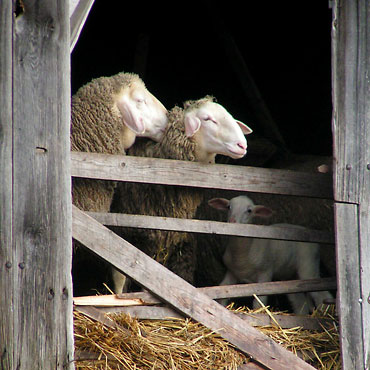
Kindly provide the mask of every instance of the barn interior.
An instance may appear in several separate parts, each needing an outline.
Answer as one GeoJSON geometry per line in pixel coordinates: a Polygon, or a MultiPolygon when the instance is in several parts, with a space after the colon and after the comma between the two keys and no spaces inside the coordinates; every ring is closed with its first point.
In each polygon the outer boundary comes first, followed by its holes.
{"type": "MultiPolygon", "coordinates": [[[[331,120],[332,114],[331,89],[331,10],[326,1],[315,1],[308,6],[303,2],[279,2],[195,1],[181,2],[177,8],[164,3],[117,2],[113,5],[101,0],[95,1],[71,57],[71,81],[72,95],[80,87],[94,78],[113,75],[121,71],[138,73],[148,88],[168,109],[189,99],[197,99],[208,94],[213,95],[234,117],[250,126],[254,132],[248,138],[249,149],[246,158],[234,164],[268,167],[276,167],[280,160],[288,154],[323,156],[332,156],[332,143],[331,120]]],[[[84,285],[75,284],[75,295],[88,294],[84,285]]],[[[201,274],[199,285],[210,284],[201,274]]]]}

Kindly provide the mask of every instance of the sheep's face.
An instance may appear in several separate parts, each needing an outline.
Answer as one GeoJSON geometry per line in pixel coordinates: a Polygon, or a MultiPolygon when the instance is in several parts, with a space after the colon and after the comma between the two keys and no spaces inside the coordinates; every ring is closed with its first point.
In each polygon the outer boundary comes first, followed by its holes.
{"type": "Polygon", "coordinates": [[[197,132],[197,137],[203,150],[208,153],[222,154],[236,159],[241,158],[247,153],[247,142],[244,135],[250,134],[252,131],[249,127],[241,122],[234,119],[229,112],[219,104],[212,102],[208,102],[197,108],[185,113],[185,130],[187,136],[192,136],[197,132]]]}
{"type": "Polygon", "coordinates": [[[251,199],[245,196],[239,196],[228,200],[224,198],[214,198],[208,201],[208,204],[214,208],[221,210],[228,211],[228,222],[233,223],[241,223],[246,224],[251,223],[254,217],[260,217],[267,218],[271,217],[272,213],[271,209],[265,206],[255,205],[251,199]]]}
{"type": "Polygon", "coordinates": [[[141,84],[133,84],[122,91],[118,98],[117,105],[122,115],[124,124],[132,130],[138,136],[148,137],[158,142],[162,138],[168,122],[167,114],[167,110],[160,101],[156,98],[141,84]]]}

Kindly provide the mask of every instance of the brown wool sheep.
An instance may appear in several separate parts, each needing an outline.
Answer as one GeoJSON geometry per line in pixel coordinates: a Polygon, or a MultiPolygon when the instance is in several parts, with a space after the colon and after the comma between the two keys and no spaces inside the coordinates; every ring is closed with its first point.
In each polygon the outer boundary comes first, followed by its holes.
{"type": "MultiPolygon", "coordinates": [[[[113,76],[97,78],[80,88],[72,98],[71,117],[71,150],[76,151],[111,154],[125,154],[125,150],[133,144],[137,136],[145,136],[157,141],[161,139],[168,121],[166,108],[147,90],[143,81],[135,74],[123,72],[113,76]]],[[[75,205],[84,211],[109,212],[116,182],[78,178],[72,178],[72,198],[75,205]]],[[[89,264],[94,265],[94,260],[79,248],[79,252],[74,257],[74,269],[75,291],[79,289],[82,279],[77,274],[85,275],[83,271],[87,269],[83,264],[89,264]]],[[[87,288],[81,288],[83,293],[95,285],[89,281],[87,288]]]]}

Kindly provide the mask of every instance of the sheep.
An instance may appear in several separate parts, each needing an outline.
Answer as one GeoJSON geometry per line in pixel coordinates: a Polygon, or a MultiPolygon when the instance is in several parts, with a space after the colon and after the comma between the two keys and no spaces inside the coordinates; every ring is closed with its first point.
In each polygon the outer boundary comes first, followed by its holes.
{"type": "MultiPolygon", "coordinates": [[[[111,154],[125,154],[125,150],[129,148],[134,143],[136,136],[145,136],[157,141],[161,139],[168,121],[166,108],[146,88],[143,81],[135,74],[123,72],[110,77],[101,77],[93,80],[79,89],[72,98],[71,119],[71,149],[75,151],[91,152],[111,154]]],[[[74,179],[72,189],[74,205],[86,211],[108,212],[113,196],[115,182],[101,181],[82,179],[74,179]]]]}
{"type": "MultiPolygon", "coordinates": [[[[222,260],[227,268],[226,274],[220,285],[228,285],[240,282],[247,283],[289,279],[296,278],[305,279],[320,278],[319,245],[315,243],[236,237],[230,237],[222,260]]],[[[246,196],[237,196],[230,200],[223,198],[212,198],[207,203],[212,207],[219,210],[228,211],[228,222],[248,224],[255,217],[270,218],[273,210],[263,205],[255,205],[253,201],[246,196]]],[[[289,300],[295,313],[308,314],[311,304],[304,293],[288,294],[289,300]]],[[[322,304],[324,300],[333,297],[328,291],[321,292],[310,292],[309,294],[314,301],[316,306],[322,304]]],[[[301,226],[289,224],[274,224],[273,227],[285,227],[307,229],[301,226]]],[[[263,303],[267,304],[267,296],[259,297],[263,303]]],[[[256,299],[253,303],[254,308],[259,307],[256,299]]]]}
{"type": "MultiPolygon", "coordinates": [[[[176,106],[168,113],[169,123],[162,140],[158,143],[149,142],[137,143],[129,151],[129,155],[213,163],[217,154],[227,155],[233,158],[242,158],[247,152],[247,142],[245,136],[251,133],[251,129],[240,121],[236,121],[226,109],[215,102],[213,97],[208,96],[195,101],[189,101],[184,104],[184,109],[176,106]]],[[[120,183],[117,188],[111,211],[114,212],[184,218],[193,218],[198,206],[202,201],[202,196],[198,190],[186,187],[182,188],[171,186],[120,183]]],[[[122,235],[159,262],[166,265],[176,273],[192,283],[195,264],[193,260],[194,255],[192,235],[176,232],[165,232],[156,230],[146,231],[127,231],[122,235]],[[181,264],[177,259],[181,254],[181,264]]],[[[120,292],[124,283],[123,275],[113,269],[114,292],[120,292]]]]}
{"type": "MultiPolygon", "coordinates": [[[[110,77],[101,77],[93,80],[79,89],[72,98],[71,117],[71,150],[78,151],[111,154],[125,154],[125,150],[133,144],[137,136],[149,137],[158,142],[163,136],[168,121],[166,107],[147,90],[143,81],[135,74],[122,72],[110,77]]],[[[112,181],[94,180],[79,178],[72,178],[72,195],[73,203],[82,210],[100,212],[109,212],[116,184],[112,181]]],[[[87,255],[82,255],[80,250],[78,259],[75,252],[74,263],[74,272],[78,274],[76,264],[82,263],[81,259],[86,259],[87,255]]],[[[74,240],[74,247],[78,244],[74,240]]]]}
{"type": "MultiPolygon", "coordinates": [[[[333,200],[295,196],[263,193],[252,193],[248,192],[244,194],[250,196],[256,204],[262,204],[267,205],[275,211],[269,219],[255,218],[252,223],[265,224],[288,223],[304,226],[310,229],[321,230],[334,233],[334,219],[333,200]]],[[[225,268],[222,262],[222,257],[226,244],[224,239],[211,234],[196,234],[197,243],[203,247],[197,250],[197,267],[195,275],[195,283],[200,286],[208,286],[218,284],[224,276],[225,268]]],[[[316,172],[324,164],[330,168],[332,157],[305,155],[291,155],[287,158],[269,164],[274,168],[297,171],[316,172]]],[[[323,276],[336,276],[335,261],[335,249],[333,244],[320,244],[320,260],[323,276]]],[[[196,219],[223,221],[223,214],[208,206],[207,202],[203,202],[197,210],[196,219]]],[[[208,189],[206,199],[220,197],[229,199],[235,196],[235,192],[226,190],[208,189]]],[[[244,157],[239,162],[246,165],[247,161],[244,157]]],[[[248,157],[251,153],[251,145],[248,145],[248,157]]]]}

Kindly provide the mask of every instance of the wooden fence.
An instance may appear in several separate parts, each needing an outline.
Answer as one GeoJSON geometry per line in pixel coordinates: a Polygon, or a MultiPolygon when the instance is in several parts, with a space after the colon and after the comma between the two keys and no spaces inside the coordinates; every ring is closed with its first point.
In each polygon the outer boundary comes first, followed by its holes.
{"type": "MultiPolygon", "coordinates": [[[[257,225],[239,225],[212,221],[190,220],[138,215],[85,213],[73,207],[73,236],[82,243],[153,293],[172,308],[153,309],[135,308],[130,310],[140,316],[153,317],[173,316],[175,310],[200,322],[213,330],[221,330],[220,334],[226,339],[251,356],[259,363],[272,369],[285,369],[294,365],[295,369],[313,368],[278,345],[252,327],[250,323],[233,314],[212,299],[239,296],[251,295],[251,291],[264,293],[287,293],[314,290],[324,290],[336,288],[334,279],[325,280],[285,282],[263,284],[243,285],[231,287],[217,287],[197,289],[180,278],[105,227],[100,222],[109,225],[167,230],[233,235],[326,243],[333,243],[334,239],[330,232],[269,227],[257,225]]],[[[182,161],[125,156],[73,152],[71,156],[72,162],[71,172],[73,176],[97,179],[196,187],[259,192],[297,196],[308,196],[322,198],[332,198],[332,180],[330,174],[300,172],[215,164],[211,165],[182,161]]],[[[139,296],[142,300],[153,303],[153,298],[146,293],[139,296]]],[[[75,301],[80,304],[84,299],[75,301]]]]}

